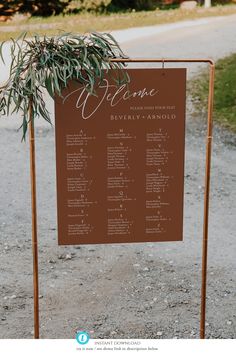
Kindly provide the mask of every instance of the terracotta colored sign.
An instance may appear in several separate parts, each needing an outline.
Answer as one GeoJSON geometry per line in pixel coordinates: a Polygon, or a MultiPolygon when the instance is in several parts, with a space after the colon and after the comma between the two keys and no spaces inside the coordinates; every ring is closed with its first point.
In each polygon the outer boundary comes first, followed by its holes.
{"type": "Polygon", "coordinates": [[[185,115],[186,93],[186,69],[142,69],[127,69],[130,84],[117,87],[109,74],[105,75],[104,79],[96,89],[96,96],[92,96],[77,83],[73,81],[63,93],[63,98],[56,98],[56,151],[57,173],[58,225],[59,245],[169,241],[180,241],[183,237],[183,204],[184,170],[185,115]]]}

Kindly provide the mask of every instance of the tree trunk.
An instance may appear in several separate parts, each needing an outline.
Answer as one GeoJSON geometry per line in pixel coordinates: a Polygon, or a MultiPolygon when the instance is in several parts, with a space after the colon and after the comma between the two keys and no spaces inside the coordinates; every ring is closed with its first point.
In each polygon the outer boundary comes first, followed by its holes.
{"type": "Polygon", "coordinates": [[[211,6],[211,0],[205,0],[204,3],[204,7],[206,8],[210,8],[211,6]]]}

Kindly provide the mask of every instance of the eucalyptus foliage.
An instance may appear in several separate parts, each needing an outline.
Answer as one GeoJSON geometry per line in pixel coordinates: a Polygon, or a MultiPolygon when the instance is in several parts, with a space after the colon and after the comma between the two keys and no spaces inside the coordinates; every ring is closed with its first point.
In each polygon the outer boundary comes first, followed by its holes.
{"type": "MultiPolygon", "coordinates": [[[[65,88],[70,80],[78,80],[91,94],[95,94],[96,84],[103,78],[104,72],[108,69],[115,69],[109,71],[117,84],[127,81],[127,76],[122,63],[109,61],[113,58],[125,57],[116,40],[108,33],[92,33],[85,35],[78,35],[70,33],[65,33],[55,37],[49,37],[45,36],[41,38],[37,35],[30,39],[26,38],[26,33],[16,40],[12,38],[10,47],[11,61],[9,78],[5,84],[0,89],[0,114],[7,115],[17,112],[22,112],[23,120],[21,127],[23,128],[23,140],[25,138],[29,121],[41,116],[51,124],[50,116],[44,100],[44,94],[45,89],[53,99],[56,95],[62,95],[62,89],[65,88]]],[[[4,63],[3,50],[4,42],[0,46],[0,55],[4,63]]]]}

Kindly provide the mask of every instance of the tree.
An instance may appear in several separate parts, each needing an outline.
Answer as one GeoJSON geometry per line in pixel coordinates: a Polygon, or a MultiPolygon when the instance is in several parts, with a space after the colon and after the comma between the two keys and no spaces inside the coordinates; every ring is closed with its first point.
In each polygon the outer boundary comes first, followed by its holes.
{"type": "Polygon", "coordinates": [[[23,1],[19,1],[22,3],[20,11],[23,12],[28,12],[36,16],[45,16],[56,15],[62,13],[63,11],[68,5],[71,1],[72,0],[54,0],[50,1],[40,0],[42,1],[34,0],[25,0],[23,1]]]}
{"type": "Polygon", "coordinates": [[[29,13],[36,16],[45,16],[56,15],[63,12],[71,1],[72,0],[53,0],[49,1],[41,0],[5,0],[0,6],[0,16],[8,18],[12,16],[17,12],[29,13]]]}

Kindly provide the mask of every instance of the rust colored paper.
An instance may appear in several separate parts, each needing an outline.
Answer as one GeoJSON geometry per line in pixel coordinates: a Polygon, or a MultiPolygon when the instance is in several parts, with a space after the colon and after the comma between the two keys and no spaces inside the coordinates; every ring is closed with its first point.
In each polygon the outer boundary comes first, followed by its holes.
{"type": "Polygon", "coordinates": [[[185,134],[186,78],[186,69],[142,69],[127,69],[130,80],[129,84],[117,87],[108,73],[96,89],[96,96],[90,96],[79,83],[73,81],[63,93],[63,98],[56,97],[56,152],[57,174],[58,230],[59,245],[175,241],[181,241],[183,237],[184,152],[185,134]]]}

